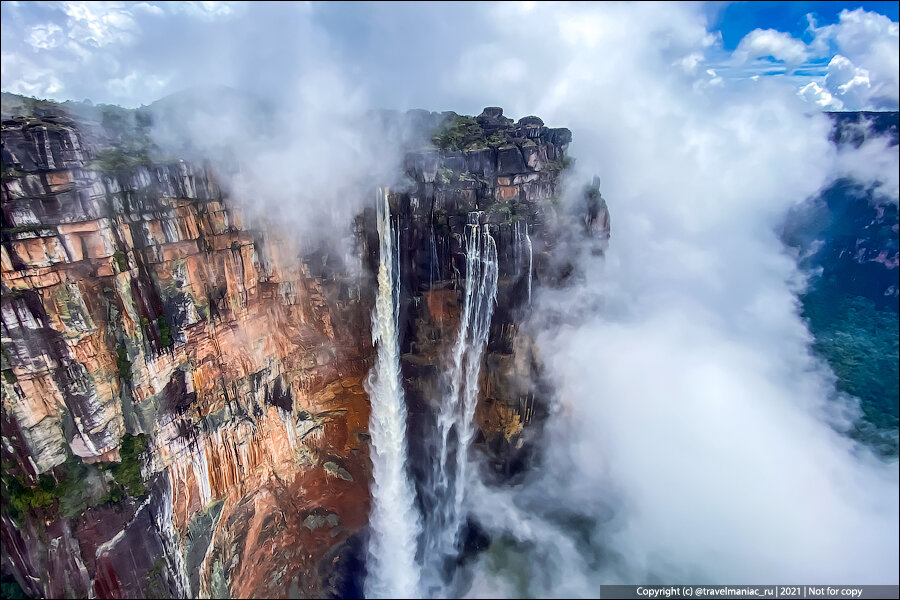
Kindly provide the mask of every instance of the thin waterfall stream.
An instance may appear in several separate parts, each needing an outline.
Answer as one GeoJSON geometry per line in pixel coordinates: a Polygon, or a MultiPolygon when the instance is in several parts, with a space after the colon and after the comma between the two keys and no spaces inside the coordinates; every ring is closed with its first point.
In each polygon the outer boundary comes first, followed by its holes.
{"type": "Polygon", "coordinates": [[[495,241],[486,225],[480,224],[481,212],[469,213],[464,242],[466,262],[464,299],[457,336],[452,349],[447,374],[447,391],[441,402],[437,417],[437,457],[433,464],[432,484],[436,504],[427,516],[424,545],[431,582],[438,581],[444,560],[455,555],[460,531],[465,519],[464,508],[469,451],[475,432],[474,416],[479,392],[479,377],[496,299],[498,278],[498,255],[495,241]]]}

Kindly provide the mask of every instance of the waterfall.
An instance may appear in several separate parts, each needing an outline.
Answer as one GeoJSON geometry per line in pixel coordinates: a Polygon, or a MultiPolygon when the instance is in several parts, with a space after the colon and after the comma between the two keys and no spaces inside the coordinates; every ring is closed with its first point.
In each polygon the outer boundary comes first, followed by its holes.
{"type": "Polygon", "coordinates": [[[464,242],[466,258],[466,284],[458,334],[452,349],[448,371],[448,389],[437,416],[438,456],[434,463],[433,484],[436,504],[428,515],[425,544],[425,552],[432,569],[440,571],[445,558],[454,555],[461,526],[465,517],[463,509],[468,461],[468,451],[475,432],[474,416],[479,390],[479,377],[482,359],[487,340],[497,292],[498,260],[496,244],[487,226],[479,223],[481,213],[469,213],[466,235],[459,241],[464,242]]]}
{"type": "Polygon", "coordinates": [[[527,292],[528,303],[531,304],[532,292],[533,268],[533,245],[528,230],[528,225],[526,221],[525,226],[525,238],[528,249],[528,269],[527,292]]]}
{"type": "Polygon", "coordinates": [[[401,382],[397,325],[399,314],[399,233],[391,224],[387,188],[377,190],[377,227],[380,244],[380,261],[378,271],[378,292],[372,318],[372,338],[377,347],[376,362],[366,382],[366,389],[371,400],[371,411],[369,423],[373,467],[372,506],[370,518],[371,534],[368,546],[368,576],[365,583],[365,596],[371,598],[408,598],[418,596],[419,573],[415,558],[417,539],[420,527],[419,516],[414,504],[414,492],[407,471],[406,410],[401,382]]]}
{"type": "Polygon", "coordinates": [[[533,270],[533,247],[528,228],[528,223],[524,221],[524,236],[520,227],[520,221],[516,221],[514,227],[513,255],[513,259],[516,269],[516,277],[518,278],[521,273],[521,264],[520,249],[523,245],[527,246],[528,256],[527,298],[528,304],[531,304],[532,292],[533,270]]]}

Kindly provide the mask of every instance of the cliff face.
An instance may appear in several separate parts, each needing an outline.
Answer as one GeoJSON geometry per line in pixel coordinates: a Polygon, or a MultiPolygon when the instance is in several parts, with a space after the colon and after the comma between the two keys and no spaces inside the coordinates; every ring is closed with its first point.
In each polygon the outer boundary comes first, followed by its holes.
{"type": "Polygon", "coordinates": [[[225,588],[234,595],[270,594],[294,581],[319,585],[318,563],[329,550],[365,523],[368,508],[367,399],[362,384],[371,351],[368,335],[368,305],[360,299],[358,279],[312,269],[275,238],[260,239],[242,227],[240,213],[226,202],[209,171],[187,164],[141,166],[105,173],[91,169],[77,128],[61,120],[36,119],[4,123],[4,162],[20,172],[3,181],[3,462],[13,464],[26,495],[42,473],[55,489],[86,477],[80,512],[68,490],[51,489],[51,501],[31,501],[31,514],[4,514],[4,545],[31,594],[138,597],[152,591],[180,597],[225,588]],[[122,460],[119,452],[124,435],[148,434],[149,451],[140,461],[149,492],[124,494],[107,465],[122,460]]]}
{"type": "MultiPolygon", "coordinates": [[[[407,156],[406,166],[413,184],[393,197],[392,210],[400,224],[401,290],[400,333],[403,370],[411,419],[411,458],[421,485],[427,478],[430,439],[422,433],[433,430],[434,415],[447,390],[448,357],[460,330],[460,315],[467,278],[466,232],[475,223],[486,225],[497,247],[498,290],[479,383],[480,393],[475,418],[479,434],[476,439],[501,477],[512,475],[523,467],[531,448],[524,434],[526,424],[547,410],[541,396],[540,360],[530,337],[519,327],[528,317],[535,285],[556,276],[549,257],[554,245],[552,226],[557,222],[557,201],[562,192],[559,174],[567,163],[566,150],[571,139],[570,130],[546,128],[538,117],[526,117],[515,123],[503,117],[501,109],[486,109],[476,120],[486,137],[500,143],[486,148],[463,137],[458,146],[469,145],[462,151],[451,149],[407,156]]],[[[448,141],[438,133],[437,144],[448,141]]]]}
{"type": "MultiPolygon", "coordinates": [[[[264,233],[245,228],[238,200],[224,196],[211,169],[182,162],[159,164],[120,156],[84,133],[89,128],[57,114],[3,121],[2,354],[3,565],[31,595],[119,597],[164,596],[323,596],[353,593],[362,531],[369,511],[368,398],[362,384],[373,358],[370,329],[373,285],[369,274],[345,268],[325,251],[303,251],[275,229],[264,233]]],[[[477,422],[499,472],[509,474],[522,459],[524,427],[541,408],[533,393],[539,362],[518,325],[526,314],[532,287],[546,274],[547,224],[557,192],[570,132],[545,128],[536,117],[514,123],[487,109],[478,122],[490,143],[444,137],[444,149],[407,155],[410,186],[391,195],[392,211],[401,224],[402,280],[401,345],[410,406],[413,465],[424,438],[417,438],[440,396],[440,363],[455,336],[466,274],[461,235],[472,212],[491,227],[500,256],[500,286],[482,376],[477,422]]],[[[358,249],[370,266],[378,259],[374,215],[367,210],[358,219],[358,249]]]]}

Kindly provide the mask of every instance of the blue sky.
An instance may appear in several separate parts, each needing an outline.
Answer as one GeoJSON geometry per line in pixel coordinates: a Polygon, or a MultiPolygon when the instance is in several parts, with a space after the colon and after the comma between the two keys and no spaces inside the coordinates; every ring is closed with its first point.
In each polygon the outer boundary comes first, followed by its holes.
{"type": "MultiPolygon", "coordinates": [[[[225,85],[277,96],[288,82],[326,66],[377,106],[438,108],[464,100],[452,73],[470,68],[471,55],[486,51],[492,57],[482,67],[512,81],[530,71],[561,64],[563,57],[529,56],[529,35],[565,35],[570,14],[595,29],[583,38],[588,44],[599,35],[608,35],[631,14],[647,12],[647,28],[683,28],[664,35],[678,37],[702,27],[705,32],[694,49],[675,48],[660,41],[660,54],[683,52],[679,64],[699,77],[698,85],[742,85],[742,81],[763,77],[783,77],[814,105],[831,109],[897,109],[898,4],[894,2],[741,2],[678,5],[684,23],[654,24],[652,6],[559,4],[536,7],[533,2],[511,3],[507,6],[469,3],[399,3],[89,2],[6,2],[2,3],[2,88],[6,91],[56,99],[82,99],[136,106],[195,85],[225,85]],[[527,14],[536,10],[553,16],[556,29],[537,32],[512,32],[504,12],[527,14]]],[[[640,23],[627,33],[640,37],[640,23]]]]}
{"type": "Polygon", "coordinates": [[[797,38],[809,40],[807,15],[811,14],[822,24],[837,23],[841,10],[854,10],[858,8],[884,15],[894,21],[898,21],[898,2],[844,2],[836,1],[820,2],[798,1],[791,2],[777,1],[744,1],[727,3],[717,12],[711,21],[711,26],[721,31],[724,48],[728,50],[734,50],[742,38],[753,30],[771,28],[786,32],[797,38]]]}

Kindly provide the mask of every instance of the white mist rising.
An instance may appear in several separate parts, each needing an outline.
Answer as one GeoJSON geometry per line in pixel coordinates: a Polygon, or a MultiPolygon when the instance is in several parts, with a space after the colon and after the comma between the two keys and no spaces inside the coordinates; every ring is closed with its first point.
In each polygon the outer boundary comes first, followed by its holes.
{"type": "Polygon", "coordinates": [[[559,404],[546,433],[544,465],[525,483],[511,491],[491,489],[472,496],[474,513],[500,542],[480,558],[471,595],[592,596],[600,583],[823,581],[897,583],[898,465],[883,462],[836,430],[847,408],[836,394],[834,374],[811,350],[812,338],[800,314],[797,297],[805,280],[778,237],[785,213],[839,177],[866,167],[863,179],[880,178],[888,191],[894,180],[860,156],[839,155],[829,141],[830,121],[801,102],[788,82],[777,78],[728,84],[679,67],[681,57],[707,54],[713,42],[702,15],[691,6],[642,5],[497,10],[518,29],[543,26],[560,33],[533,41],[520,59],[535,67],[516,85],[480,77],[476,65],[506,39],[473,46],[458,75],[503,98],[510,114],[532,113],[573,129],[572,154],[576,161],[567,204],[581,203],[581,185],[597,172],[614,223],[605,264],[586,253],[573,254],[584,281],[563,291],[535,289],[533,329],[559,404]],[[558,61],[546,67],[544,56],[558,61]]]}
{"type": "Polygon", "coordinates": [[[419,568],[415,558],[420,519],[414,504],[415,494],[407,471],[406,408],[401,380],[397,331],[399,304],[399,273],[398,250],[399,236],[391,221],[387,190],[379,188],[377,202],[377,224],[379,239],[378,291],[372,318],[372,338],[377,347],[376,361],[365,386],[371,400],[369,431],[371,436],[373,473],[368,560],[368,574],[365,584],[366,596],[372,598],[413,598],[419,595],[419,568]]]}

